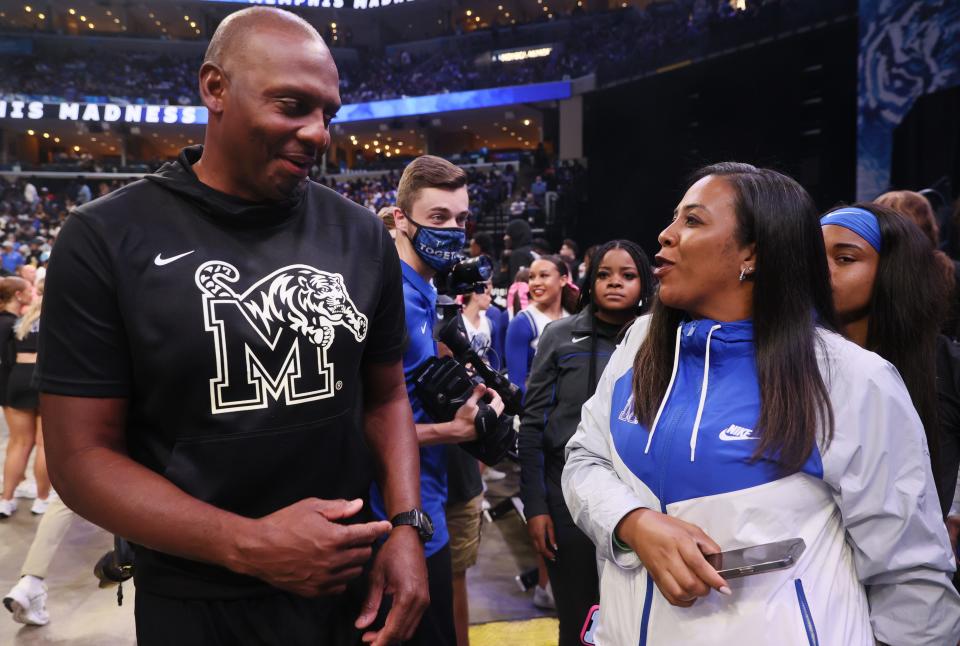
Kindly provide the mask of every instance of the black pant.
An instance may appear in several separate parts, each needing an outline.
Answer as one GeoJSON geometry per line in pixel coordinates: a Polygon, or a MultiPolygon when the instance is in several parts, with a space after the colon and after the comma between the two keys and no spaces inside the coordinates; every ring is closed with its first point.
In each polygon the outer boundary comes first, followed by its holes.
{"type": "Polygon", "coordinates": [[[547,479],[548,506],[553,523],[559,556],[555,562],[546,561],[547,569],[553,591],[559,623],[559,646],[581,646],[580,633],[591,607],[599,602],[599,583],[594,543],[576,527],[562,497],[559,482],[554,483],[547,479]]]}
{"type": "Polygon", "coordinates": [[[136,591],[135,614],[138,646],[356,646],[360,644],[360,633],[352,626],[360,611],[359,602],[348,593],[335,598],[308,599],[284,593],[249,599],[223,600],[173,599],[152,594],[141,589],[136,591]]]}
{"type": "MultiPolygon", "coordinates": [[[[424,614],[417,629],[412,638],[403,643],[408,646],[456,646],[456,634],[453,616],[453,599],[451,559],[449,543],[426,560],[428,573],[430,605],[424,614]]],[[[375,626],[382,626],[391,605],[385,603],[382,606],[375,626]]]]}

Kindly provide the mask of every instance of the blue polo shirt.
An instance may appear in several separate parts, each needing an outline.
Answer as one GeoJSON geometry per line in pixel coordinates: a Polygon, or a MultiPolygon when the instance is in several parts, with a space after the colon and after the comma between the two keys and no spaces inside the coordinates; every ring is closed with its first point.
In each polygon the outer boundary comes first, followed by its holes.
{"type": "MultiPolygon", "coordinates": [[[[433,422],[425,412],[419,400],[413,392],[411,374],[428,358],[437,355],[437,347],[433,335],[433,327],[436,320],[437,290],[410,266],[401,260],[402,277],[408,342],[403,358],[403,367],[407,382],[408,394],[415,423],[429,423],[433,422]]],[[[422,508],[431,516],[434,527],[434,536],[425,546],[425,555],[430,557],[445,546],[449,540],[445,516],[445,506],[447,495],[447,470],[446,447],[442,445],[420,447],[421,493],[422,508]]],[[[385,506],[378,486],[374,484],[371,489],[371,503],[374,513],[380,518],[386,518],[385,506]]]]}

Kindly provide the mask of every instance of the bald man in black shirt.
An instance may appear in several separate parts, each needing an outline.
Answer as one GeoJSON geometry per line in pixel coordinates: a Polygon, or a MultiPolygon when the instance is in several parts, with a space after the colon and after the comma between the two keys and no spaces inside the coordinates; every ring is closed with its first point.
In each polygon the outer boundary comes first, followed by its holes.
{"type": "Polygon", "coordinates": [[[329,51],[313,27],[292,14],[259,6],[230,15],[215,33],[200,71],[200,91],[210,115],[204,145],[188,148],[153,175],[77,209],[64,227],[50,261],[38,366],[50,474],[64,501],[83,517],[136,543],[137,631],[139,644],[353,644],[363,638],[379,646],[410,637],[428,601],[423,550],[417,528],[370,521],[363,501],[373,472],[385,491],[389,518],[420,508],[418,448],[401,365],[404,334],[401,274],[395,246],[383,225],[368,211],[306,178],[309,170],[330,144],[329,123],[339,108],[338,74],[329,51]],[[368,626],[385,590],[395,597],[384,627],[368,626]],[[388,537],[372,561],[372,545],[388,537]]]}

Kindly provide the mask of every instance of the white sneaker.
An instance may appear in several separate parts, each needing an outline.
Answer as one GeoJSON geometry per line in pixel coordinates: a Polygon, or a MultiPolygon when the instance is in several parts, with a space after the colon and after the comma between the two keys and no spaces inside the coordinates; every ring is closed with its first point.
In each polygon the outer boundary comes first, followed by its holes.
{"type": "Polygon", "coordinates": [[[15,498],[8,500],[4,499],[0,499],[0,519],[9,518],[16,510],[18,505],[15,498]]]}
{"type": "Polygon", "coordinates": [[[487,481],[496,481],[503,480],[507,474],[501,471],[488,467],[482,474],[483,479],[487,481]]]}
{"type": "Polygon", "coordinates": [[[49,616],[45,604],[48,595],[47,588],[43,580],[30,575],[22,577],[3,599],[3,604],[13,615],[14,621],[25,624],[41,626],[49,624],[49,616]]]}
{"type": "Polygon", "coordinates": [[[24,480],[18,486],[15,491],[14,496],[16,498],[25,498],[32,499],[37,497],[37,489],[36,482],[24,480]]]}
{"type": "Polygon", "coordinates": [[[553,596],[551,584],[548,582],[547,586],[543,588],[539,586],[534,586],[533,605],[539,608],[547,610],[555,610],[556,608],[555,601],[553,596]]]}
{"type": "Polygon", "coordinates": [[[40,515],[44,514],[47,510],[51,501],[49,497],[45,499],[36,498],[33,503],[30,510],[33,515],[40,515]]]}

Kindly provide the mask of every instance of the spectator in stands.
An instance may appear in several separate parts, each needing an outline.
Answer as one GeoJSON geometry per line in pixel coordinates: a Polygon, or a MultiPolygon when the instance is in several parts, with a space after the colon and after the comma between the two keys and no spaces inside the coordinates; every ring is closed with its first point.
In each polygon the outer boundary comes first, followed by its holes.
{"type": "Polygon", "coordinates": [[[515,199],[510,204],[510,218],[513,219],[525,217],[527,206],[527,200],[522,194],[518,192],[515,199]]]}
{"type": "Polygon", "coordinates": [[[477,257],[481,255],[487,256],[492,262],[495,258],[493,240],[492,236],[487,233],[480,232],[473,235],[470,241],[469,248],[469,255],[472,257],[477,257]]]}
{"type": "Polygon", "coordinates": [[[90,188],[83,177],[79,178],[80,185],[77,192],[76,201],[77,205],[81,205],[84,204],[92,199],[92,193],[90,188]]]}
{"type": "Polygon", "coordinates": [[[578,258],[579,248],[576,242],[569,238],[563,240],[558,256],[559,255],[568,266],[571,279],[575,284],[578,283],[580,274],[579,269],[580,264],[578,258]]]}
{"type": "Polygon", "coordinates": [[[531,249],[531,230],[529,224],[524,220],[513,220],[508,223],[504,237],[504,247],[510,250],[508,274],[512,281],[522,267],[530,267],[536,258],[531,249]]]}
{"type": "Polygon", "coordinates": [[[26,182],[23,193],[24,200],[27,205],[31,206],[37,203],[39,199],[38,191],[31,178],[26,182]]]}
{"type": "Polygon", "coordinates": [[[8,239],[2,243],[3,252],[1,264],[4,272],[8,275],[12,275],[16,274],[19,267],[24,264],[25,260],[22,254],[14,248],[14,243],[8,239]]]}
{"type": "Polygon", "coordinates": [[[535,256],[540,257],[553,254],[553,249],[549,241],[542,237],[538,237],[531,240],[531,251],[535,256]]]}
{"type": "Polygon", "coordinates": [[[534,202],[538,207],[542,208],[544,204],[544,197],[547,190],[547,185],[542,176],[538,175],[531,186],[531,192],[534,202]]]}

